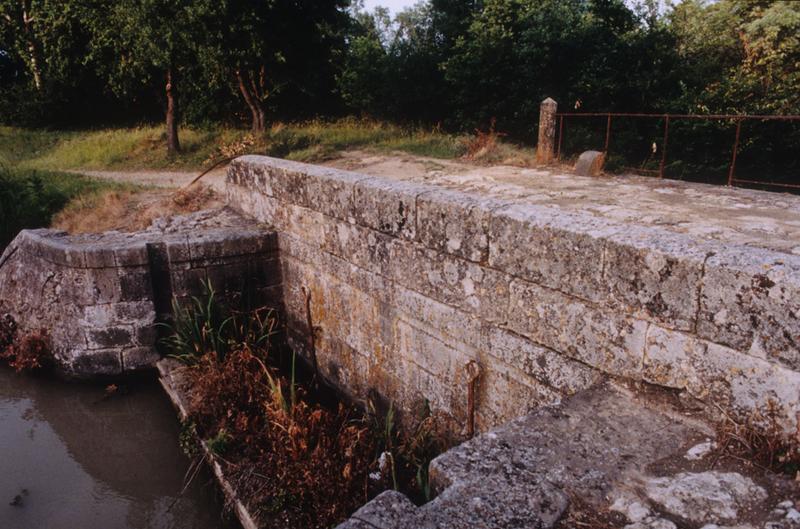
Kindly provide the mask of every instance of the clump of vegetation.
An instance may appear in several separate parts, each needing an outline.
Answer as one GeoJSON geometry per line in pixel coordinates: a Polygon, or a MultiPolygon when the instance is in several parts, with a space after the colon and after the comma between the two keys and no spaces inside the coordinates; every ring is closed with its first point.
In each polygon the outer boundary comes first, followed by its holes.
{"type": "Polygon", "coordinates": [[[785,427],[785,415],[776,403],[770,400],[764,408],[755,410],[742,420],[736,420],[728,416],[717,425],[715,451],[719,457],[729,457],[752,464],[762,468],[794,477],[800,475],[800,413],[797,418],[798,422],[794,431],[788,431],[785,427]]]}
{"type": "Polygon", "coordinates": [[[50,340],[44,332],[33,332],[20,336],[16,322],[10,315],[6,314],[0,320],[0,359],[6,362],[18,372],[36,370],[47,366],[50,355],[50,340]]]}
{"type": "Polygon", "coordinates": [[[506,134],[496,131],[496,119],[492,118],[488,130],[475,129],[475,135],[466,141],[466,151],[464,158],[471,161],[487,164],[498,164],[522,166],[534,166],[535,159],[534,150],[515,146],[502,140],[506,134]]]}
{"type": "Polygon", "coordinates": [[[372,496],[389,487],[402,490],[421,500],[431,498],[427,475],[428,462],[446,446],[429,411],[414,426],[400,431],[393,406],[381,414],[373,404],[366,411],[328,397],[324,390],[316,391],[317,381],[310,377],[300,381],[294,355],[289,366],[280,366],[275,314],[265,309],[231,310],[208,283],[205,294],[183,305],[176,303],[172,335],[165,340],[172,355],[187,365],[191,386],[189,402],[190,419],[184,425],[180,443],[193,452],[193,437],[204,440],[209,451],[218,456],[239,495],[264,527],[329,527],[341,521],[372,496]]]}

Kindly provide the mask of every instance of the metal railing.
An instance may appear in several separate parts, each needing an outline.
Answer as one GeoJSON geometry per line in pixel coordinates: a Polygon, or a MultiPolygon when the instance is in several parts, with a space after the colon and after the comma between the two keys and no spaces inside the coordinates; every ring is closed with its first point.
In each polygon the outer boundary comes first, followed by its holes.
{"type": "Polygon", "coordinates": [[[800,115],[787,115],[783,116],[769,115],[752,115],[718,114],[701,115],[695,114],[678,114],[587,112],[565,112],[554,114],[559,119],[557,149],[556,158],[560,160],[564,133],[564,124],[565,118],[585,117],[606,117],[606,131],[603,152],[607,155],[610,147],[612,118],[656,118],[665,120],[661,150],[661,159],[659,164],[658,177],[663,178],[667,157],[670,126],[670,122],[674,120],[727,120],[736,123],[735,138],[732,146],[731,159],[727,177],[727,185],[745,184],[771,186],[792,189],[800,189],[800,184],[760,181],[736,178],[735,173],[737,157],[739,150],[741,134],[741,126],[743,121],[795,121],[800,122],[800,115]]]}

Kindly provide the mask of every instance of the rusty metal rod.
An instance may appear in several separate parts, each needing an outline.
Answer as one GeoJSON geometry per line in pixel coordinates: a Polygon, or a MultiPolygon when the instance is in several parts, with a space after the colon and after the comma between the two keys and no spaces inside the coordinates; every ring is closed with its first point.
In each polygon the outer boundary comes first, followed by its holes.
{"type": "Polygon", "coordinates": [[[659,169],[659,178],[664,178],[664,171],[666,160],[668,140],[670,118],[668,114],[665,118],[665,123],[663,140],[662,145],[662,154],[659,169]]]}
{"type": "Polygon", "coordinates": [[[557,155],[556,159],[560,161],[561,155],[561,150],[563,134],[564,118],[563,114],[559,119],[559,135],[557,151],[557,155]]]}
{"type": "Polygon", "coordinates": [[[611,130],[611,124],[612,116],[608,113],[607,120],[607,126],[606,131],[605,142],[603,151],[605,155],[607,161],[607,155],[609,146],[611,130]]]}
{"type": "Polygon", "coordinates": [[[732,181],[734,183],[739,183],[760,185],[778,187],[788,188],[793,189],[800,189],[800,184],[791,184],[775,182],[758,181],[743,179],[734,178],[732,181]]]}
{"type": "Polygon", "coordinates": [[[465,368],[468,379],[468,396],[467,409],[468,413],[466,429],[466,435],[468,439],[473,437],[475,433],[475,419],[477,391],[477,383],[482,371],[480,366],[475,360],[471,360],[466,364],[465,368]]]}
{"type": "Polygon", "coordinates": [[[746,119],[757,120],[800,121],[800,115],[788,115],[784,116],[768,115],[717,114],[702,115],[696,114],[675,114],[653,113],[625,113],[588,112],[584,113],[556,113],[556,116],[575,117],[630,117],[655,118],[686,119],[697,119],[722,120],[731,119],[742,120],[746,119]]]}
{"type": "Polygon", "coordinates": [[[737,119],[736,126],[736,131],[732,155],[732,159],[729,171],[728,178],[728,186],[732,186],[734,182],[735,166],[737,157],[740,138],[741,126],[742,121],[737,119]]]}

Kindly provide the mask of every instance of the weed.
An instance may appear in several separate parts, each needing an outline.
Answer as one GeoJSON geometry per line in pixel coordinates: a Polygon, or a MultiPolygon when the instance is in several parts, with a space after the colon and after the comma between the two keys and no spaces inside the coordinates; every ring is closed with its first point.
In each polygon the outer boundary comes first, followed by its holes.
{"type": "Polygon", "coordinates": [[[192,364],[205,354],[214,353],[221,362],[232,348],[248,347],[255,348],[263,348],[274,334],[277,321],[272,310],[262,308],[246,312],[233,310],[221,301],[210,280],[205,280],[202,285],[203,291],[201,296],[191,298],[190,302],[184,303],[176,298],[172,303],[173,315],[172,324],[159,324],[168,330],[170,335],[161,341],[167,348],[170,355],[183,363],[192,364]]]}
{"type": "Polygon", "coordinates": [[[489,130],[485,132],[479,129],[475,129],[475,135],[473,139],[467,143],[467,150],[465,157],[469,159],[476,159],[485,157],[496,149],[501,134],[496,132],[495,128],[496,122],[496,118],[491,118],[489,130]]]}
{"type": "Polygon", "coordinates": [[[298,386],[295,390],[297,399],[293,405],[284,396],[291,393],[292,382],[283,378],[266,363],[266,351],[257,352],[245,347],[231,351],[222,359],[212,354],[201,357],[190,370],[193,383],[190,410],[200,436],[216,436],[221,431],[226,432],[225,447],[227,470],[241,497],[245,498],[252,511],[280,515],[266,517],[260,522],[268,528],[273,522],[280,526],[329,527],[344,518],[365,500],[364,489],[374,448],[365,428],[356,419],[356,411],[341,405],[332,409],[310,403],[304,388],[298,386]]]}
{"type": "Polygon", "coordinates": [[[430,462],[438,455],[454,444],[454,440],[444,431],[444,421],[432,414],[427,402],[418,417],[413,418],[403,429],[397,428],[397,420],[393,404],[390,405],[384,416],[378,413],[372,401],[368,405],[368,422],[379,453],[388,466],[388,471],[394,489],[406,491],[417,502],[422,503],[430,500],[432,496],[428,471],[430,462]]]}
{"type": "Polygon", "coordinates": [[[489,129],[485,132],[477,128],[474,136],[466,142],[466,153],[463,157],[469,160],[489,164],[501,164],[525,167],[534,165],[534,150],[514,146],[501,140],[506,135],[495,130],[496,120],[492,118],[489,129]]]}
{"type": "Polygon", "coordinates": [[[232,439],[229,433],[225,429],[220,429],[214,436],[206,440],[206,445],[211,453],[218,455],[224,454],[228,449],[232,439]]]}
{"type": "Polygon", "coordinates": [[[17,324],[13,317],[9,314],[4,314],[0,319],[0,353],[13,344],[17,334],[17,324]]]}
{"type": "Polygon", "coordinates": [[[36,370],[46,367],[49,363],[51,352],[50,341],[46,334],[42,332],[33,332],[23,335],[21,338],[15,335],[12,342],[4,348],[0,348],[0,358],[8,362],[8,364],[18,372],[36,370]]]}
{"type": "Polygon", "coordinates": [[[800,473],[800,413],[795,431],[787,431],[784,426],[785,417],[780,408],[774,401],[770,400],[765,407],[755,410],[742,420],[736,420],[728,416],[716,425],[716,434],[715,453],[721,457],[729,457],[751,463],[762,468],[794,477],[800,473]]]}
{"type": "Polygon", "coordinates": [[[200,446],[198,439],[196,428],[196,424],[191,420],[186,420],[181,422],[181,427],[179,437],[179,445],[181,449],[188,458],[192,459],[199,455],[200,451],[200,446]]]}
{"type": "Polygon", "coordinates": [[[171,335],[166,342],[174,355],[189,366],[187,372],[191,382],[188,408],[191,419],[182,429],[182,440],[204,438],[210,451],[225,454],[226,473],[253,513],[267,515],[260,520],[263,526],[329,527],[342,520],[378,491],[369,477],[381,454],[390,467],[391,485],[422,500],[429,499],[428,464],[444,447],[429,409],[407,434],[400,431],[394,406],[390,404],[386,413],[378,413],[373,405],[366,414],[343,404],[322,404],[308,388],[318,389],[315,376],[309,386],[296,381],[296,357],[292,355],[290,372],[284,377],[271,361],[275,320],[272,312],[233,310],[219,299],[211,284],[207,282],[204,293],[185,306],[177,305],[171,335]]]}

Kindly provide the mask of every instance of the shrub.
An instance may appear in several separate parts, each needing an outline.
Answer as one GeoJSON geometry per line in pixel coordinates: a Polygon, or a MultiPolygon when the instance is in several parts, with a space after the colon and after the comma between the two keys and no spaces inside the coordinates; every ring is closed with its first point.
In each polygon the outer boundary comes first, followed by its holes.
{"type": "Polygon", "coordinates": [[[16,323],[12,316],[6,314],[0,320],[0,359],[5,361],[18,372],[43,368],[48,364],[50,356],[50,345],[49,338],[42,332],[29,333],[20,337],[16,323]]]}

